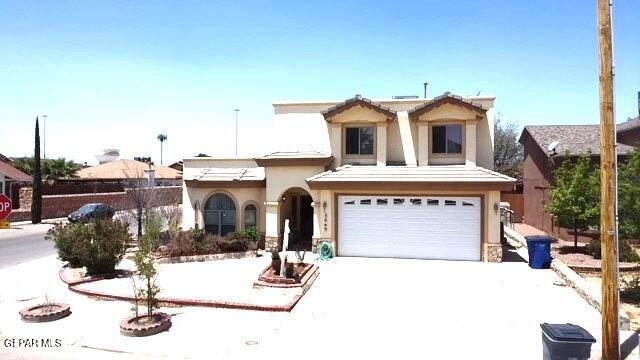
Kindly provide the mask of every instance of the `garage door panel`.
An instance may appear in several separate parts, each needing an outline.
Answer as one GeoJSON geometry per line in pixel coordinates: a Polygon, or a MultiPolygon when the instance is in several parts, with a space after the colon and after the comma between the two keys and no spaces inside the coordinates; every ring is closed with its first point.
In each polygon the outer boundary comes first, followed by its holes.
{"type": "Polygon", "coordinates": [[[469,260],[480,260],[480,198],[416,196],[341,196],[338,200],[338,228],[339,254],[345,256],[361,256],[469,260]]]}

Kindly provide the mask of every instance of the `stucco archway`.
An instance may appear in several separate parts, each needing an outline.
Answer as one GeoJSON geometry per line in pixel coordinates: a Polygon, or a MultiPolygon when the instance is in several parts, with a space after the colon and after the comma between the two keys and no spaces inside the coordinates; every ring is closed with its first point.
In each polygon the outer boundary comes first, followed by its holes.
{"type": "Polygon", "coordinates": [[[285,231],[285,220],[289,219],[289,244],[288,249],[293,250],[312,250],[312,240],[314,229],[314,210],[312,206],[313,200],[312,196],[307,190],[297,187],[292,187],[283,192],[279,198],[279,229],[281,229],[279,236],[282,242],[285,231]]]}

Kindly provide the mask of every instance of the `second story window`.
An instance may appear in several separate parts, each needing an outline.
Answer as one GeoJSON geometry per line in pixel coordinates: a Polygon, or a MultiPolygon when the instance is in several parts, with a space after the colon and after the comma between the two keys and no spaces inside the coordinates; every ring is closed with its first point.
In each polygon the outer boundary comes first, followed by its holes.
{"type": "Polygon", "coordinates": [[[345,155],[373,155],[374,151],[374,128],[370,125],[365,127],[347,127],[345,130],[345,155]]]}
{"type": "Polygon", "coordinates": [[[462,154],[462,125],[458,124],[451,124],[449,125],[438,125],[432,127],[432,154],[462,154]]]}

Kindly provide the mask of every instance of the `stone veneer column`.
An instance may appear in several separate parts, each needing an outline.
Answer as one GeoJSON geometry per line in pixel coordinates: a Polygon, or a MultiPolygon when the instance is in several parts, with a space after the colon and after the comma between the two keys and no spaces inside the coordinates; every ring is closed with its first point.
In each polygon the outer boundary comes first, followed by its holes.
{"type": "Polygon", "coordinates": [[[502,262],[503,251],[502,246],[501,244],[485,244],[485,248],[484,261],[487,262],[502,262]]]}
{"type": "Polygon", "coordinates": [[[418,155],[418,166],[427,166],[428,164],[429,145],[428,132],[428,123],[418,123],[418,150],[417,148],[418,155]]]}
{"type": "Polygon", "coordinates": [[[320,214],[321,207],[321,203],[316,202],[312,202],[311,205],[313,208],[313,224],[312,247],[312,252],[315,253],[317,252],[317,246],[321,240],[320,221],[321,212],[320,214]]]}
{"type": "Polygon", "coordinates": [[[266,218],[265,225],[265,251],[279,251],[279,234],[278,230],[279,212],[279,208],[280,204],[276,201],[268,201],[264,203],[265,207],[265,214],[266,218]]]}

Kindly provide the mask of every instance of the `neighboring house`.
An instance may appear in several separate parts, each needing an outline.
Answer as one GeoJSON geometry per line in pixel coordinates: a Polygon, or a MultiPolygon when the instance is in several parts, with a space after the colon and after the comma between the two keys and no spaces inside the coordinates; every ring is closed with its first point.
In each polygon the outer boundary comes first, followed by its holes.
{"type": "Polygon", "coordinates": [[[29,175],[14,167],[11,160],[7,157],[1,154],[0,155],[0,192],[8,197],[12,200],[12,206],[14,209],[19,207],[19,187],[33,183],[33,178],[29,175]]]}
{"type": "Polygon", "coordinates": [[[289,248],[315,250],[320,241],[332,242],[338,256],[356,256],[501,261],[499,205],[500,191],[513,189],[514,179],[493,171],[493,149],[494,97],[478,97],[464,98],[447,93],[432,99],[406,99],[371,101],[359,95],[342,102],[291,102],[274,104],[276,122],[271,133],[264,135],[264,141],[271,146],[271,151],[254,158],[184,158],[183,213],[183,229],[198,227],[215,234],[224,234],[254,226],[264,235],[266,250],[282,249],[285,220],[290,224],[289,248]]]}
{"type": "Polygon", "coordinates": [[[637,146],[640,142],[640,117],[629,120],[623,123],[617,125],[617,142],[632,146],[637,146]]]}
{"type": "Polygon", "coordinates": [[[178,171],[182,172],[183,170],[183,161],[177,161],[168,166],[169,167],[178,171]]]}
{"type": "MultiPolygon", "coordinates": [[[[549,184],[553,178],[553,172],[568,157],[575,158],[586,152],[590,152],[593,165],[599,166],[600,158],[600,125],[541,125],[539,126],[525,126],[519,140],[524,147],[523,186],[524,208],[524,223],[565,238],[572,236],[564,229],[558,228],[549,214],[544,209],[545,203],[549,197],[549,184]],[[550,144],[555,141],[559,143],[552,152],[548,150],[550,144]]],[[[626,143],[617,143],[618,161],[624,161],[633,148],[626,143]]],[[[622,139],[618,130],[618,142],[622,139]]],[[[630,141],[631,137],[627,137],[624,141],[630,141]]],[[[580,239],[584,241],[590,239],[585,237],[580,239]]],[[[619,124],[618,129],[623,126],[619,124]]]]}
{"type": "Polygon", "coordinates": [[[77,171],[78,181],[86,181],[117,182],[126,183],[134,179],[147,178],[152,175],[155,186],[174,186],[181,185],[182,176],[181,172],[172,168],[165,166],[150,165],[150,164],[134,160],[123,159],[108,162],[92,167],[83,168],[77,171]]]}

